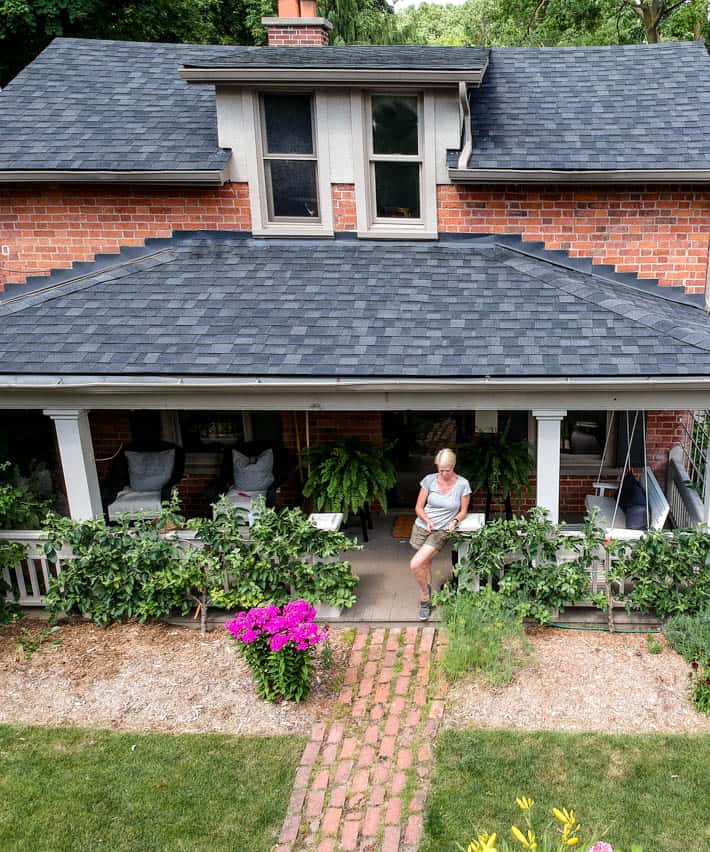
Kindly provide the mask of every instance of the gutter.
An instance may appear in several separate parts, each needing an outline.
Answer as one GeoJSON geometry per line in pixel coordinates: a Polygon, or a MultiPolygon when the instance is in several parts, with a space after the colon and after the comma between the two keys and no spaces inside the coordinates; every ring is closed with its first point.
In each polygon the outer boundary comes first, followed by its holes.
{"type": "Polygon", "coordinates": [[[587,170],[521,169],[493,169],[461,167],[464,161],[461,155],[457,168],[448,169],[449,179],[454,183],[498,184],[513,183],[565,183],[576,184],[609,183],[636,183],[641,184],[664,183],[710,183],[710,169],[651,169],[587,170]]]}
{"type": "Polygon", "coordinates": [[[207,186],[222,186],[229,178],[229,164],[220,169],[188,170],[67,170],[41,169],[19,170],[0,170],[0,183],[88,183],[182,185],[207,186]]]}
{"type": "Polygon", "coordinates": [[[444,86],[457,85],[461,82],[474,86],[480,86],[487,67],[487,63],[479,69],[448,69],[444,70],[380,68],[306,68],[302,66],[277,68],[213,67],[182,67],[178,75],[188,83],[205,84],[222,84],[229,83],[254,86],[270,83],[284,84],[296,87],[305,83],[315,84],[321,87],[330,87],[384,85],[411,85],[444,86]]]}
{"type": "Polygon", "coordinates": [[[532,390],[573,388],[577,390],[652,389],[710,390],[710,376],[606,377],[498,378],[434,378],[418,379],[397,377],[374,379],[352,378],[301,378],[166,376],[93,376],[25,375],[9,374],[0,378],[0,391],[23,390],[61,390],[84,389],[112,391],[197,390],[242,391],[358,391],[434,391],[438,393],[471,390],[532,390]]]}

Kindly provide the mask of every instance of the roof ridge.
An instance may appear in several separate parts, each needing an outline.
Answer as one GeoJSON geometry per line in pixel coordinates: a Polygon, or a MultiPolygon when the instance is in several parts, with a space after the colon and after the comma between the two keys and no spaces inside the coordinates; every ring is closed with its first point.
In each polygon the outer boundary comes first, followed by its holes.
{"type": "Polygon", "coordinates": [[[590,256],[572,257],[566,249],[548,249],[542,242],[525,240],[522,235],[514,234],[495,235],[496,243],[520,254],[563,268],[591,276],[607,283],[630,289],[634,292],[693,308],[704,312],[704,297],[700,294],[687,294],[681,285],[661,286],[656,278],[642,279],[635,273],[620,273],[610,264],[597,264],[590,256]]]}
{"type": "MultiPolygon", "coordinates": [[[[570,288],[562,286],[554,279],[544,278],[539,274],[529,268],[522,267],[517,263],[507,260],[502,261],[516,269],[522,274],[534,279],[547,287],[564,292],[576,299],[633,322],[657,333],[659,329],[656,324],[646,321],[643,316],[639,316],[629,310],[625,311],[620,309],[604,300],[590,298],[570,288]]],[[[671,328],[663,329],[663,334],[681,344],[695,348],[702,352],[710,352],[710,326],[707,330],[700,328],[693,329],[693,325],[700,325],[695,318],[687,324],[688,329],[696,333],[703,333],[706,342],[703,344],[696,340],[688,339],[677,332],[680,326],[675,325],[671,328]]],[[[583,271],[560,267],[578,276],[593,279],[597,277],[583,271]]],[[[514,252],[523,257],[527,257],[529,264],[541,259],[519,252],[514,252]]],[[[647,297],[654,298],[652,294],[647,294],[636,290],[635,295],[641,298],[647,297]]],[[[603,287],[612,287],[612,282],[598,279],[603,287]]],[[[498,243],[498,249],[513,251],[515,250],[498,243]]],[[[618,298],[619,303],[625,307],[631,307],[631,305],[618,298]]],[[[687,304],[682,307],[691,308],[695,307],[687,304]]],[[[661,317],[659,321],[665,321],[665,317],[661,317]]],[[[707,317],[703,311],[703,316],[707,317]]]]}

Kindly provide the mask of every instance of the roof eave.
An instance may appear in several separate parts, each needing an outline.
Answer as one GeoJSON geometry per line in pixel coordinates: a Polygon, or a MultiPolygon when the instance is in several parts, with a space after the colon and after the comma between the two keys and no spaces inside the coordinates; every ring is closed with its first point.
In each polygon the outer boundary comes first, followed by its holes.
{"type": "Polygon", "coordinates": [[[176,185],[211,186],[222,186],[229,178],[229,167],[227,163],[222,169],[154,170],[96,170],[62,169],[12,169],[0,170],[0,183],[62,183],[83,184],[88,183],[176,185]]]}
{"type": "Polygon", "coordinates": [[[179,72],[181,78],[189,83],[204,84],[232,84],[244,86],[254,86],[268,83],[291,84],[316,84],[320,87],[341,87],[345,85],[410,85],[449,86],[464,82],[472,86],[480,86],[487,66],[476,69],[448,69],[444,70],[379,68],[305,68],[301,66],[285,68],[203,67],[182,67],[179,72]]]}
{"type": "Polygon", "coordinates": [[[691,184],[710,183],[710,169],[605,169],[592,170],[520,169],[457,168],[448,169],[449,179],[454,183],[498,184],[511,183],[550,183],[595,184],[602,183],[647,184],[651,183],[670,184],[687,183],[691,184]]]}

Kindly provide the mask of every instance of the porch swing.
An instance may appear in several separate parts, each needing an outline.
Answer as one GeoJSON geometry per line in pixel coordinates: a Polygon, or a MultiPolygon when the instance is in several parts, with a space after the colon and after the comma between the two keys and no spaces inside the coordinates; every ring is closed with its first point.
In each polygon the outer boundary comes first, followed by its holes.
{"type": "Polygon", "coordinates": [[[640,412],[635,412],[633,424],[629,429],[629,411],[626,415],[626,433],[627,441],[625,460],[617,482],[602,482],[601,478],[607,456],[615,413],[611,412],[597,480],[593,485],[596,493],[585,496],[585,509],[588,514],[596,508],[599,512],[599,523],[616,538],[635,537],[645,530],[659,530],[664,527],[670,508],[667,500],[647,461],[645,411],[641,412],[643,459],[643,471],[640,480],[636,479],[631,468],[632,439],[635,434],[640,412]],[[607,495],[606,490],[616,490],[616,498],[607,495]],[[620,530],[629,530],[627,534],[618,534],[620,530]],[[644,512],[639,512],[639,507],[643,507],[644,512]]]}

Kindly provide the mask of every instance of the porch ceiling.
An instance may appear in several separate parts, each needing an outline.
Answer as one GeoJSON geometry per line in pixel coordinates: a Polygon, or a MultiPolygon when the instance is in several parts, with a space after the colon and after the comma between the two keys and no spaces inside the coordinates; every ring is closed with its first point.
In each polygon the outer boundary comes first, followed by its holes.
{"type": "Polygon", "coordinates": [[[163,377],[299,379],[387,379],[522,380],[603,377],[626,379],[710,377],[710,321],[701,308],[679,302],[665,288],[632,286],[624,276],[599,276],[563,266],[559,257],[530,256],[493,238],[442,239],[435,242],[255,239],[244,233],[195,232],[157,241],[81,270],[8,288],[0,307],[0,375],[25,376],[163,377]]]}

